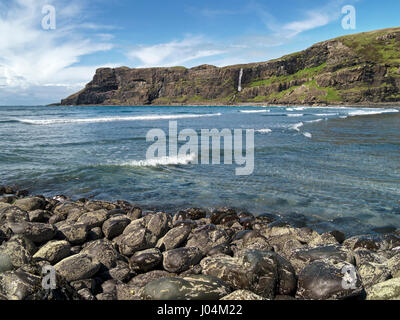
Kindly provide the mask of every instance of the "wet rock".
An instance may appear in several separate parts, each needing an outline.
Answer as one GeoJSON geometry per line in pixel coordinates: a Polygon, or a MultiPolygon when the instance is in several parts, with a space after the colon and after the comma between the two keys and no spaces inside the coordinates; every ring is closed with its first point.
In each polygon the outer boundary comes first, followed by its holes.
{"type": "Polygon", "coordinates": [[[82,280],[73,281],[70,283],[71,287],[72,287],[77,291],[84,289],[89,289],[91,293],[92,292],[95,290],[96,285],[96,281],[93,279],[86,279],[82,280]]]}
{"type": "Polygon", "coordinates": [[[332,261],[345,261],[354,264],[354,257],[351,251],[345,249],[340,246],[330,245],[328,246],[324,246],[312,248],[305,248],[299,249],[294,252],[289,259],[295,268],[298,273],[300,273],[304,267],[314,261],[319,260],[328,259],[332,261]]]}
{"type": "Polygon", "coordinates": [[[115,292],[111,292],[113,293],[103,293],[96,295],[96,300],[103,301],[112,301],[117,299],[117,293],[115,292]]]}
{"type": "Polygon", "coordinates": [[[364,235],[352,237],[344,241],[343,246],[350,248],[352,251],[358,248],[362,248],[367,249],[371,251],[375,251],[390,250],[400,245],[400,237],[394,234],[387,234],[383,235],[364,235]]]}
{"type": "Polygon", "coordinates": [[[116,215],[105,221],[102,227],[103,232],[106,238],[110,240],[122,234],[124,230],[131,222],[131,221],[127,216],[123,215],[116,215]]]}
{"type": "Polygon", "coordinates": [[[166,213],[152,213],[140,219],[132,221],[125,229],[122,235],[114,239],[117,243],[122,254],[128,256],[132,256],[135,252],[149,249],[155,247],[159,238],[165,235],[168,230],[172,219],[171,216],[166,213]]]}
{"type": "Polygon", "coordinates": [[[167,278],[156,280],[147,284],[144,288],[142,295],[143,298],[147,300],[217,300],[229,294],[231,289],[221,280],[214,277],[198,275],[184,278],[167,278]]]}
{"type": "Polygon", "coordinates": [[[395,255],[390,259],[385,262],[385,266],[389,269],[393,278],[400,278],[400,253],[399,253],[395,255]]]}
{"type": "Polygon", "coordinates": [[[206,218],[207,213],[204,209],[196,208],[188,208],[186,209],[178,212],[178,214],[173,218],[177,217],[177,220],[187,220],[185,219],[194,220],[199,220],[205,218],[206,218]]]}
{"type": "Polygon", "coordinates": [[[167,233],[163,238],[161,238],[157,244],[157,246],[159,249],[167,251],[170,250],[177,248],[183,244],[187,239],[192,230],[190,226],[189,226],[184,225],[179,227],[173,228],[169,231],[167,233]]]}
{"type": "Polygon", "coordinates": [[[183,278],[189,276],[194,275],[198,275],[202,274],[202,268],[199,264],[191,267],[187,270],[179,274],[179,277],[183,278]]]}
{"type": "Polygon", "coordinates": [[[127,216],[131,221],[136,220],[142,218],[142,209],[138,207],[133,207],[135,208],[132,208],[128,211],[127,216]]]}
{"type": "Polygon", "coordinates": [[[66,241],[51,241],[47,243],[36,252],[33,257],[34,260],[43,260],[47,261],[51,264],[53,265],[65,258],[69,256],[71,253],[71,245],[66,241]]]}
{"type": "Polygon", "coordinates": [[[87,210],[80,204],[73,202],[61,202],[61,203],[57,205],[54,209],[54,213],[59,219],[64,220],[68,219],[68,221],[75,222],[79,219],[80,216],[87,212],[87,210]]]}
{"type": "Polygon", "coordinates": [[[368,289],[367,290],[367,300],[400,300],[400,278],[395,278],[386,281],[382,283],[377,284],[368,289]]]}
{"type": "Polygon", "coordinates": [[[27,298],[41,288],[41,278],[37,276],[21,271],[9,271],[0,274],[0,294],[4,295],[8,300],[23,300],[27,298]]]}
{"type": "Polygon", "coordinates": [[[321,260],[313,262],[305,267],[299,275],[297,297],[302,299],[311,300],[329,300],[355,298],[361,298],[364,292],[361,279],[354,266],[344,261],[321,260]]]}
{"type": "Polygon", "coordinates": [[[96,299],[96,298],[88,288],[83,288],[78,291],[78,294],[82,300],[89,301],[97,300],[96,299]]]}
{"type": "Polygon", "coordinates": [[[110,203],[105,201],[96,200],[92,201],[88,201],[84,204],[84,208],[89,211],[94,211],[103,210],[110,211],[116,209],[118,209],[118,206],[112,203],[110,203]]]}
{"type": "Polygon", "coordinates": [[[106,239],[100,239],[92,242],[88,242],[81,251],[81,254],[86,254],[96,259],[102,265],[102,270],[106,269],[110,269],[114,268],[117,264],[117,260],[122,260],[122,257],[116,249],[113,243],[106,239]]]}
{"type": "Polygon", "coordinates": [[[386,281],[392,277],[390,269],[384,264],[373,263],[369,262],[365,262],[357,266],[358,272],[360,276],[364,287],[367,288],[379,283],[386,281]]]}
{"type": "Polygon", "coordinates": [[[35,243],[41,243],[46,242],[54,238],[56,234],[56,229],[53,225],[41,223],[22,222],[20,223],[9,223],[9,227],[13,232],[15,234],[19,234],[24,236],[29,239],[35,243]]]}
{"type": "Polygon", "coordinates": [[[3,224],[7,222],[16,223],[24,222],[28,222],[29,220],[29,216],[27,212],[15,206],[8,206],[0,210],[0,224],[3,224]]]}
{"type": "Polygon", "coordinates": [[[365,263],[369,263],[382,264],[386,262],[387,258],[382,255],[372,251],[366,249],[360,248],[357,249],[353,251],[353,252],[355,260],[357,266],[359,266],[365,263]]]}
{"type": "Polygon", "coordinates": [[[189,237],[187,241],[186,247],[196,247],[200,249],[205,256],[209,250],[210,250],[214,247],[221,244],[225,244],[230,242],[230,238],[225,230],[217,229],[211,228],[213,227],[207,228],[213,225],[207,225],[209,226],[204,226],[197,228],[193,230],[189,237]]]}
{"type": "Polygon", "coordinates": [[[251,291],[266,298],[274,298],[278,280],[278,265],[276,257],[273,252],[249,251],[232,258],[233,257],[219,255],[219,256],[208,257],[204,259],[200,263],[203,269],[203,274],[214,276],[224,281],[233,288],[237,290],[240,289],[251,291]]]}
{"type": "Polygon", "coordinates": [[[131,287],[142,288],[147,284],[153,281],[164,278],[173,277],[174,277],[178,276],[174,273],[170,273],[166,271],[162,270],[155,270],[142,274],[138,275],[133,278],[128,282],[131,287]]]}
{"type": "Polygon", "coordinates": [[[250,291],[246,290],[236,290],[230,294],[220,299],[220,300],[235,301],[249,301],[266,300],[266,299],[250,291]]]}
{"type": "Polygon", "coordinates": [[[169,214],[161,212],[149,216],[150,217],[146,223],[146,228],[158,239],[162,237],[169,231],[170,227],[172,224],[172,218],[169,214]]]}
{"type": "Polygon", "coordinates": [[[0,254],[6,255],[9,259],[14,267],[18,268],[31,263],[33,255],[36,253],[37,249],[33,242],[25,237],[20,235],[13,235],[10,240],[4,243],[0,247],[0,254]]]}
{"type": "Polygon", "coordinates": [[[28,213],[29,217],[29,221],[35,223],[47,223],[51,216],[51,213],[45,210],[33,210],[35,211],[31,211],[28,213]]]}
{"type": "Polygon", "coordinates": [[[253,217],[242,217],[244,218],[240,218],[239,223],[247,230],[252,230],[253,228],[253,223],[255,222],[255,218],[253,217]]]}
{"type": "Polygon", "coordinates": [[[91,278],[100,270],[101,263],[91,256],[83,253],[81,253],[64,259],[55,265],[55,269],[58,275],[64,278],[69,282],[74,281],[91,278]]]}
{"type": "Polygon", "coordinates": [[[66,220],[67,216],[62,214],[58,214],[60,213],[56,214],[55,214],[50,217],[48,221],[49,224],[53,224],[54,225],[58,223],[66,220]]]}
{"type": "Polygon", "coordinates": [[[46,205],[46,201],[44,199],[37,197],[33,197],[29,198],[25,198],[19,199],[15,201],[15,206],[19,207],[21,210],[28,211],[41,210],[45,209],[46,205]]]}
{"type": "Polygon", "coordinates": [[[65,239],[73,245],[77,245],[81,244],[85,242],[88,235],[88,226],[85,224],[65,224],[58,228],[58,230],[61,237],[61,238],[65,239]]]}
{"type": "Polygon", "coordinates": [[[239,239],[237,240],[232,242],[232,246],[234,251],[239,251],[245,249],[255,250],[268,251],[273,251],[273,248],[264,236],[260,235],[257,231],[250,231],[246,230],[246,231],[239,232],[234,239],[239,239]]]}
{"type": "Polygon", "coordinates": [[[163,253],[163,265],[164,269],[170,272],[175,273],[179,273],[185,271],[191,267],[199,263],[203,256],[203,254],[199,248],[193,247],[188,247],[184,248],[179,248],[167,251],[163,253]]]}
{"type": "Polygon", "coordinates": [[[4,196],[6,197],[1,197],[0,200],[0,204],[1,202],[2,206],[7,207],[10,205],[14,204],[15,202],[18,198],[19,197],[13,196],[4,196]]]}
{"type": "Polygon", "coordinates": [[[229,244],[221,244],[214,247],[207,252],[207,256],[211,256],[223,254],[224,255],[232,256],[233,254],[233,252],[229,244]]]}
{"type": "Polygon", "coordinates": [[[129,267],[128,263],[126,263],[122,261],[117,261],[117,265],[116,267],[111,269],[108,271],[111,278],[120,282],[126,282],[130,280],[132,276],[132,273],[130,268],[129,267]]]}
{"type": "Polygon", "coordinates": [[[90,241],[100,240],[100,239],[104,238],[104,236],[101,228],[99,227],[98,227],[91,229],[88,233],[87,240],[90,241]]]}
{"type": "Polygon", "coordinates": [[[27,197],[29,195],[29,191],[27,190],[19,190],[16,192],[16,196],[19,197],[27,197]]]}
{"type": "Polygon", "coordinates": [[[115,239],[119,247],[120,252],[124,255],[128,256],[132,256],[135,252],[152,248],[156,245],[157,239],[144,225],[142,221],[136,220],[129,225],[124,231],[123,234],[115,239]]]}
{"type": "Polygon", "coordinates": [[[142,251],[137,252],[131,257],[130,261],[132,270],[146,272],[151,270],[161,264],[163,257],[159,249],[153,248],[154,249],[149,249],[142,251]]]}
{"type": "Polygon", "coordinates": [[[10,258],[7,254],[3,253],[0,250],[0,274],[4,272],[13,270],[14,268],[14,267],[10,258]]]}
{"type": "Polygon", "coordinates": [[[185,220],[178,220],[174,222],[173,227],[174,228],[182,226],[187,226],[191,228],[192,229],[196,228],[198,225],[196,221],[187,219],[185,220]]]}
{"type": "Polygon", "coordinates": [[[89,229],[92,229],[98,227],[102,227],[103,223],[107,220],[109,216],[107,211],[103,209],[97,211],[89,212],[83,214],[78,218],[77,223],[81,223],[87,225],[89,229]]]}
{"type": "Polygon", "coordinates": [[[221,224],[223,224],[223,222],[227,222],[227,221],[236,217],[237,221],[239,220],[239,219],[235,210],[230,208],[221,208],[213,211],[210,218],[211,219],[211,223],[216,225],[221,224]],[[230,217],[229,219],[223,220],[224,219],[228,217],[230,217]]]}

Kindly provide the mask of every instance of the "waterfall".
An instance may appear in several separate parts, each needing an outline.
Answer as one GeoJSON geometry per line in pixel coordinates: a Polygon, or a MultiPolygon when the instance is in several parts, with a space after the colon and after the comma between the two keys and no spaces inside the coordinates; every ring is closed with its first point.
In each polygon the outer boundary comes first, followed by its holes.
{"type": "Polygon", "coordinates": [[[242,82],[243,72],[243,68],[241,68],[239,76],[238,91],[239,92],[243,91],[242,90],[242,85],[241,87],[242,82]]]}

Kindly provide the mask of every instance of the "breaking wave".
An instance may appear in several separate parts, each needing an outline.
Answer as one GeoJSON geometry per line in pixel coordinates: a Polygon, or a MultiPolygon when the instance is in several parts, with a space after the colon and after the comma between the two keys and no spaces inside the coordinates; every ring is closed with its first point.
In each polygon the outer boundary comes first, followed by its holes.
{"type": "Polygon", "coordinates": [[[144,121],[167,120],[184,119],[195,118],[208,117],[221,116],[223,113],[216,113],[214,114],[197,114],[175,115],[149,115],[130,117],[108,117],[98,118],[68,119],[48,119],[40,120],[24,119],[16,120],[19,122],[34,125],[50,125],[55,124],[78,123],[99,123],[103,122],[126,121],[144,121]]]}
{"type": "Polygon", "coordinates": [[[122,166],[146,167],[168,166],[169,165],[185,165],[189,164],[195,160],[196,160],[197,156],[195,153],[191,153],[191,154],[168,157],[169,156],[163,157],[150,159],[135,161],[131,161],[123,163],[122,162],[122,166]]]}

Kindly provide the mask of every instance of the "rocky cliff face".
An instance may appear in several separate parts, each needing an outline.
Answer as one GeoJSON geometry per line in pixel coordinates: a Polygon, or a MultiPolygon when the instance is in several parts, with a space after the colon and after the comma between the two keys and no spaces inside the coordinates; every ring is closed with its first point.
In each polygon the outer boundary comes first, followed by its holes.
{"type": "Polygon", "coordinates": [[[295,104],[345,104],[395,102],[400,101],[400,28],[392,28],[342,37],[316,44],[306,50],[267,62],[231,66],[219,68],[214,66],[204,65],[189,69],[183,67],[132,69],[124,67],[114,69],[106,68],[98,69],[92,81],[81,91],[63,100],[61,105],[183,105],[187,104],[204,105],[224,105],[244,103],[295,104]],[[241,69],[243,69],[241,84],[242,90],[238,91],[241,69]]]}

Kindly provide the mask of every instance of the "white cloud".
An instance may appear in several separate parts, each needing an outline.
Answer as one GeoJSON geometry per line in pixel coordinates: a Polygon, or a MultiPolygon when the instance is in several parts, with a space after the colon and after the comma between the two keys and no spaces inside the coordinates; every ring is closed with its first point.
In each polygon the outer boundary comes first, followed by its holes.
{"type": "Polygon", "coordinates": [[[334,20],[332,15],[330,15],[316,11],[311,11],[307,13],[307,18],[303,20],[291,22],[283,26],[282,29],[286,34],[286,37],[291,38],[303,32],[310,30],[327,25],[333,20],[334,20]]]}
{"type": "Polygon", "coordinates": [[[154,67],[177,66],[193,61],[197,59],[215,56],[222,54],[226,51],[220,48],[200,36],[195,37],[187,37],[184,39],[179,41],[175,40],[168,43],[165,43],[147,46],[140,46],[130,51],[127,55],[130,59],[138,59],[140,64],[139,67],[154,67]]]}
{"type": "Polygon", "coordinates": [[[41,91],[48,92],[47,102],[61,98],[51,88],[58,87],[57,93],[71,93],[91,79],[97,66],[76,66],[82,56],[112,49],[113,45],[109,41],[112,37],[103,35],[94,35],[92,39],[83,35],[79,30],[79,14],[83,9],[77,0],[66,2],[62,0],[14,0],[6,13],[0,16],[0,105],[8,104],[12,99],[19,100],[15,95],[31,95],[35,98],[35,92],[41,91]],[[55,6],[57,15],[57,30],[42,30],[41,23],[44,16],[41,11],[44,4],[51,4],[55,6]]]}

